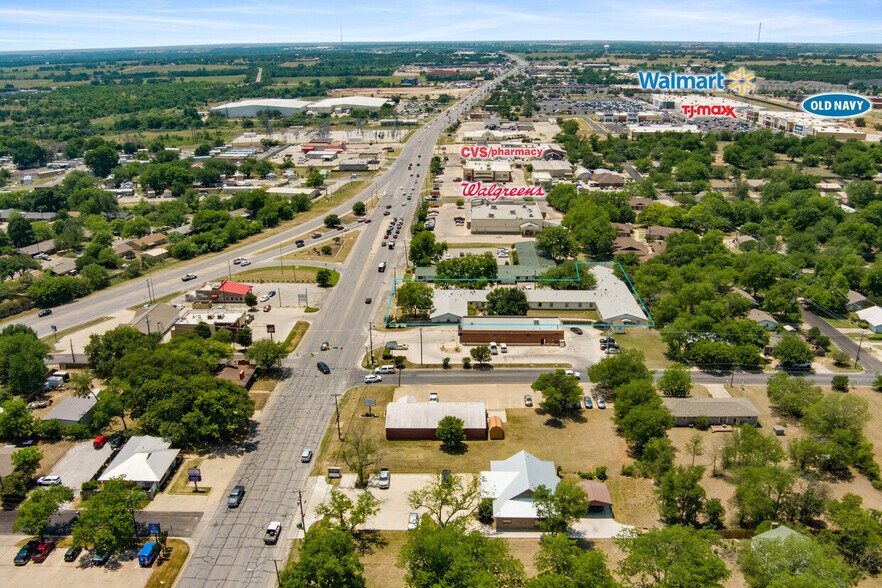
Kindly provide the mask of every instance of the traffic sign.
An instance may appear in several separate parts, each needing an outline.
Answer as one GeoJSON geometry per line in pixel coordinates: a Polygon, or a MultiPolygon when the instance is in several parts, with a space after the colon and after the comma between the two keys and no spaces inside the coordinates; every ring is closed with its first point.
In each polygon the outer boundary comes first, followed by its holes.
{"type": "Polygon", "coordinates": [[[188,481],[194,482],[198,482],[202,481],[200,468],[189,468],[188,471],[188,481]]]}
{"type": "Polygon", "coordinates": [[[160,523],[157,522],[153,523],[148,522],[148,530],[149,534],[158,536],[161,532],[160,523]]]}
{"type": "Polygon", "coordinates": [[[376,400],[372,399],[368,399],[364,400],[364,406],[369,407],[370,407],[376,406],[376,400]]]}
{"type": "Polygon", "coordinates": [[[275,325],[273,324],[268,324],[266,325],[267,333],[275,333],[275,325]]]}

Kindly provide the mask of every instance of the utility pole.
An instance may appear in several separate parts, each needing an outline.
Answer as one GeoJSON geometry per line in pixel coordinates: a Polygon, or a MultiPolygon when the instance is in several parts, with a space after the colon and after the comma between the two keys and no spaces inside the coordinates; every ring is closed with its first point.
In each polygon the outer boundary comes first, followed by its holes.
{"type": "Polygon", "coordinates": [[[733,386],[734,381],[734,377],[737,370],[737,365],[733,365],[731,372],[731,375],[729,385],[733,386]]]}
{"type": "Polygon", "coordinates": [[[375,364],[373,352],[372,333],[372,322],[369,322],[369,329],[370,349],[370,353],[369,351],[371,365],[375,364]]]}
{"type": "Polygon", "coordinates": [[[864,337],[864,333],[862,331],[861,333],[858,350],[857,351],[855,360],[854,365],[854,367],[857,367],[860,356],[860,355],[862,348],[862,342],[864,337]]]}
{"type": "Polygon", "coordinates": [[[72,338],[69,340],[71,352],[71,364],[75,363],[75,357],[73,343],[72,338]]]}
{"type": "Polygon", "coordinates": [[[338,398],[341,394],[333,394],[335,404],[336,418],[336,423],[338,434],[338,440],[342,440],[343,438],[340,423],[340,419],[338,402],[338,398]]]}
{"type": "Polygon", "coordinates": [[[419,331],[420,335],[420,365],[423,366],[423,330],[421,326],[419,331]]]}
{"type": "Polygon", "coordinates": [[[227,259],[228,265],[228,278],[231,282],[232,281],[231,268],[231,264],[229,259],[227,259]]]}
{"type": "Polygon", "coordinates": [[[273,559],[274,564],[277,577],[277,581],[279,586],[281,585],[280,573],[279,571],[278,564],[277,560],[273,559]]]}
{"type": "Polygon", "coordinates": [[[303,507],[302,494],[302,490],[298,490],[298,499],[301,518],[301,528],[305,534],[306,530],[305,525],[305,517],[303,507]]]}
{"type": "Polygon", "coordinates": [[[280,269],[280,273],[284,275],[284,270],[282,254],[282,245],[280,242],[279,247],[279,251],[280,269]]]}
{"type": "Polygon", "coordinates": [[[146,320],[146,324],[149,336],[151,334],[150,327],[150,319],[148,315],[145,320],[146,320]]]}

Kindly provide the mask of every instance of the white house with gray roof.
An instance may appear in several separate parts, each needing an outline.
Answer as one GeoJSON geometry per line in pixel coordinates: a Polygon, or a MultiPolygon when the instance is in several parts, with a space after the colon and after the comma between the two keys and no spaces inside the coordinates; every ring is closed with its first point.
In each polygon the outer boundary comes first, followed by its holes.
{"type": "Polygon", "coordinates": [[[732,425],[749,424],[758,425],[759,412],[749,399],[741,398],[662,398],[663,404],[672,412],[675,426],[688,426],[694,423],[695,418],[703,417],[712,425],[725,424],[732,425]]]}
{"type": "Polygon", "coordinates": [[[493,502],[493,513],[497,530],[509,529],[530,530],[538,529],[539,520],[533,500],[533,495],[538,486],[544,486],[552,490],[556,488],[559,482],[554,462],[541,460],[526,451],[521,451],[507,459],[490,462],[490,471],[484,471],[480,473],[481,494],[483,498],[491,498],[493,502]]]}

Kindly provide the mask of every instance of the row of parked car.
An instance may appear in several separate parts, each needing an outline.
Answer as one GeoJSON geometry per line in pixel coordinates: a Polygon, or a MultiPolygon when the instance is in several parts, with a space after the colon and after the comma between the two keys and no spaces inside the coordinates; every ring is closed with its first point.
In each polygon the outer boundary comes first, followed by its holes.
{"type": "MultiPolygon", "coordinates": [[[[56,549],[56,542],[52,540],[31,540],[21,547],[14,558],[14,565],[19,566],[24,566],[30,561],[41,563],[56,549]]],[[[78,546],[72,546],[66,550],[64,557],[64,561],[69,562],[74,562],[78,558],[82,551],[82,547],[78,546]]],[[[91,558],[92,564],[98,566],[103,565],[108,561],[110,554],[106,551],[97,551],[91,558]]]]}

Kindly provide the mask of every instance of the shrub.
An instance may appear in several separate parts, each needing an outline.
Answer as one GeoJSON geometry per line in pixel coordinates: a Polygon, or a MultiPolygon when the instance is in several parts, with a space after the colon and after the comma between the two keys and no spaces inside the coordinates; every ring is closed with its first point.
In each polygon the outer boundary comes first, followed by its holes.
{"type": "Polygon", "coordinates": [[[849,388],[849,380],[848,376],[844,375],[835,375],[832,379],[831,385],[833,390],[839,392],[847,392],[849,388]]]}
{"type": "Polygon", "coordinates": [[[478,504],[477,515],[478,520],[483,524],[491,524],[493,520],[493,499],[489,498],[485,498],[478,504]]]}
{"type": "Polygon", "coordinates": [[[382,353],[382,359],[387,360],[391,360],[393,356],[391,351],[388,347],[384,347],[382,353]]]}
{"type": "Polygon", "coordinates": [[[448,357],[444,357],[442,361],[442,368],[445,369],[450,369],[450,358],[448,357]]]}
{"type": "Polygon", "coordinates": [[[329,245],[326,245],[322,246],[321,251],[322,255],[328,255],[328,256],[332,254],[332,247],[329,245]]]}
{"type": "Polygon", "coordinates": [[[81,492],[97,491],[99,487],[98,480],[91,479],[82,483],[81,488],[81,492]]]}
{"type": "Polygon", "coordinates": [[[38,426],[39,435],[42,439],[55,441],[62,438],[63,432],[61,425],[58,419],[53,419],[46,421],[41,421],[38,426]]]}
{"type": "Polygon", "coordinates": [[[693,418],[693,423],[696,429],[704,431],[708,429],[710,425],[707,418],[702,416],[693,418]]]}
{"type": "Polygon", "coordinates": [[[605,481],[608,477],[607,472],[608,468],[605,466],[600,466],[595,470],[595,475],[598,480],[605,481]]]}
{"type": "Polygon", "coordinates": [[[837,349],[831,353],[831,357],[837,367],[848,367],[852,364],[851,358],[848,354],[841,350],[837,349]]]}
{"type": "Polygon", "coordinates": [[[593,472],[578,472],[579,477],[583,479],[590,480],[596,479],[595,478],[595,473],[593,472]]]}
{"type": "Polygon", "coordinates": [[[62,434],[65,439],[76,440],[84,440],[90,438],[92,435],[88,426],[79,424],[75,424],[65,428],[62,434]]]}
{"type": "Polygon", "coordinates": [[[636,477],[636,468],[634,464],[624,464],[621,468],[620,475],[627,477],[636,477]]]}
{"type": "Polygon", "coordinates": [[[464,369],[470,369],[471,365],[471,358],[469,357],[463,357],[462,360],[462,364],[464,369]]]}

